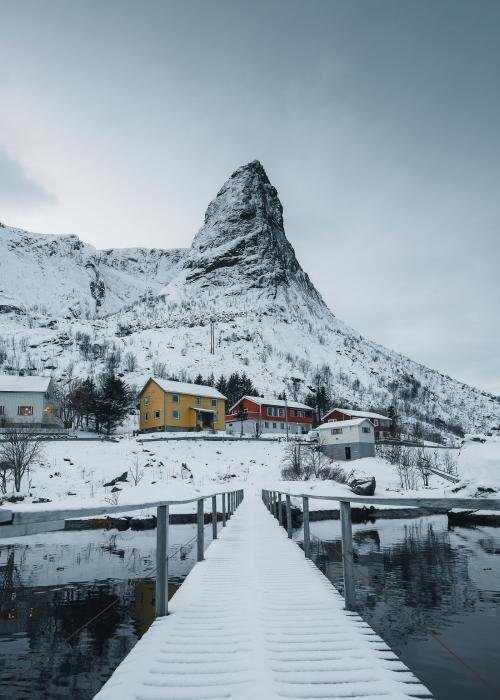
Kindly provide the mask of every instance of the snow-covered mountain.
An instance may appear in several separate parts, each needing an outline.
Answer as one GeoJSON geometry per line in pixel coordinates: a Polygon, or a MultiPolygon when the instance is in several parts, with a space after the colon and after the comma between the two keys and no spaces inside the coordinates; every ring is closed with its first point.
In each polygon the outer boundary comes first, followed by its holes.
{"type": "Polygon", "coordinates": [[[320,383],[328,386],[336,402],[381,409],[395,403],[401,413],[429,424],[437,421],[446,432],[446,424],[459,423],[467,430],[486,428],[499,419],[500,405],[495,397],[423,366],[367,340],[334,316],[299,264],[284,231],[282,205],[260,162],[254,161],[236,170],[207,208],[204,224],[196,235],[189,250],[168,251],[137,249],[98,251],[73,237],[42,236],[7,228],[0,229],[0,299],[4,312],[0,317],[0,356],[4,371],[50,371],[58,375],[97,373],[112,351],[120,360],[122,370],[137,385],[152,373],[192,379],[199,374],[206,376],[245,371],[262,393],[277,393],[284,390],[299,399],[320,383]],[[210,325],[215,328],[215,353],[210,352],[210,325]]]}
{"type": "Polygon", "coordinates": [[[34,234],[0,224],[0,313],[12,310],[21,313],[39,312],[53,316],[70,315],[77,318],[91,318],[115,312],[137,299],[149,289],[155,292],[162,288],[178,271],[188,251],[179,249],[169,250],[133,248],[99,251],[73,235],[61,236],[34,234]]]}

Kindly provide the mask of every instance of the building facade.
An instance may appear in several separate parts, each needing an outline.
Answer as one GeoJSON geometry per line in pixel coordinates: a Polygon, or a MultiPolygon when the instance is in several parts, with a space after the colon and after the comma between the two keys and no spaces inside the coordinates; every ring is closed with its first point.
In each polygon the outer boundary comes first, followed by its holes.
{"type": "Polygon", "coordinates": [[[371,421],[374,428],[375,441],[383,440],[394,436],[392,419],[383,415],[371,412],[361,411],[339,408],[334,408],[323,417],[322,422],[325,423],[333,421],[345,421],[360,418],[365,418],[371,421]]]}
{"type": "Polygon", "coordinates": [[[238,435],[242,434],[257,436],[265,433],[291,435],[306,435],[312,427],[314,418],[314,412],[312,408],[304,404],[296,402],[267,398],[244,396],[232,406],[229,413],[226,417],[226,432],[238,435]]]}
{"type": "Polygon", "coordinates": [[[23,426],[32,428],[59,429],[63,427],[63,422],[60,416],[59,406],[54,394],[53,383],[51,377],[0,375],[0,427],[6,428],[16,426],[23,426]]]}
{"type": "Polygon", "coordinates": [[[211,387],[156,378],[150,378],[140,393],[140,432],[157,431],[193,431],[200,430],[223,431],[225,427],[225,397],[215,389],[211,387]]]}
{"type": "Polygon", "coordinates": [[[325,423],[315,428],[309,437],[317,440],[324,454],[335,460],[344,461],[354,460],[362,458],[375,456],[375,444],[374,427],[370,420],[362,418],[325,423]]]}

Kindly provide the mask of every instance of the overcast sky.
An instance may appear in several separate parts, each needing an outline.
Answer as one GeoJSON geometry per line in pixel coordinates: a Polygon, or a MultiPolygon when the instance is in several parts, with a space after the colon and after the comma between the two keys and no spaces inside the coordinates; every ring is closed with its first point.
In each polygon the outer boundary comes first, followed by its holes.
{"type": "Polygon", "coordinates": [[[34,231],[75,234],[97,246],[187,247],[201,224],[207,204],[234,169],[249,160],[260,159],[284,204],[286,230],[300,261],[336,315],[372,339],[460,379],[500,394],[500,1],[379,1],[210,0],[112,1],[0,0],[0,221],[34,231]]]}

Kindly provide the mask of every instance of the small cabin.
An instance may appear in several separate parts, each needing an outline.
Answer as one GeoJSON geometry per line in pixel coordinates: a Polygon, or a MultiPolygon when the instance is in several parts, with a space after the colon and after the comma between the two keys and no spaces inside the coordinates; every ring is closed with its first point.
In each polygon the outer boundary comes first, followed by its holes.
{"type": "Polygon", "coordinates": [[[270,398],[244,396],[232,406],[229,413],[226,417],[226,429],[228,433],[258,436],[263,433],[298,435],[307,435],[313,425],[314,411],[311,407],[301,403],[270,398]]]}
{"type": "Polygon", "coordinates": [[[360,418],[364,418],[370,420],[374,428],[375,440],[377,442],[393,436],[393,428],[392,419],[386,416],[377,413],[340,408],[334,408],[323,417],[322,422],[327,423],[333,421],[347,421],[360,418]]]}
{"type": "Polygon", "coordinates": [[[59,405],[54,395],[54,390],[52,378],[39,376],[26,376],[0,375],[0,427],[24,427],[48,429],[59,429],[63,427],[63,422],[61,418],[59,405]]]}
{"type": "Polygon", "coordinates": [[[328,422],[316,427],[309,435],[310,439],[317,441],[323,453],[334,460],[346,461],[375,456],[375,444],[374,427],[370,420],[363,418],[349,420],[328,422]]]}
{"type": "Polygon", "coordinates": [[[157,378],[150,378],[140,392],[140,432],[159,431],[193,431],[200,430],[221,431],[225,430],[225,397],[213,387],[157,378]]]}

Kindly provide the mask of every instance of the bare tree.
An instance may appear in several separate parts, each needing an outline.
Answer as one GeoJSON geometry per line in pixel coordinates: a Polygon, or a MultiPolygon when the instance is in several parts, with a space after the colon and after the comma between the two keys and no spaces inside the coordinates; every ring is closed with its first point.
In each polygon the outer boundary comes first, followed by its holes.
{"type": "Polygon", "coordinates": [[[314,443],[303,446],[305,454],[304,457],[304,463],[306,470],[310,472],[315,478],[319,478],[322,474],[323,471],[329,463],[329,459],[323,452],[319,443],[314,443]]]}
{"type": "Polygon", "coordinates": [[[144,475],[144,471],[141,467],[139,457],[135,456],[133,459],[132,464],[129,471],[133,483],[137,486],[139,482],[143,479],[144,475]]]}
{"type": "Polygon", "coordinates": [[[126,369],[130,372],[134,372],[137,368],[137,360],[136,356],[133,352],[129,351],[124,355],[124,361],[126,369]]]}
{"type": "Polygon", "coordinates": [[[15,490],[20,491],[23,477],[29,471],[30,467],[40,459],[42,450],[39,435],[30,428],[20,427],[13,427],[5,430],[2,440],[0,442],[0,462],[9,464],[14,481],[15,490]]]}
{"type": "Polygon", "coordinates": [[[7,493],[8,477],[12,470],[11,464],[6,461],[0,461],[0,493],[3,494],[7,493]]]}

